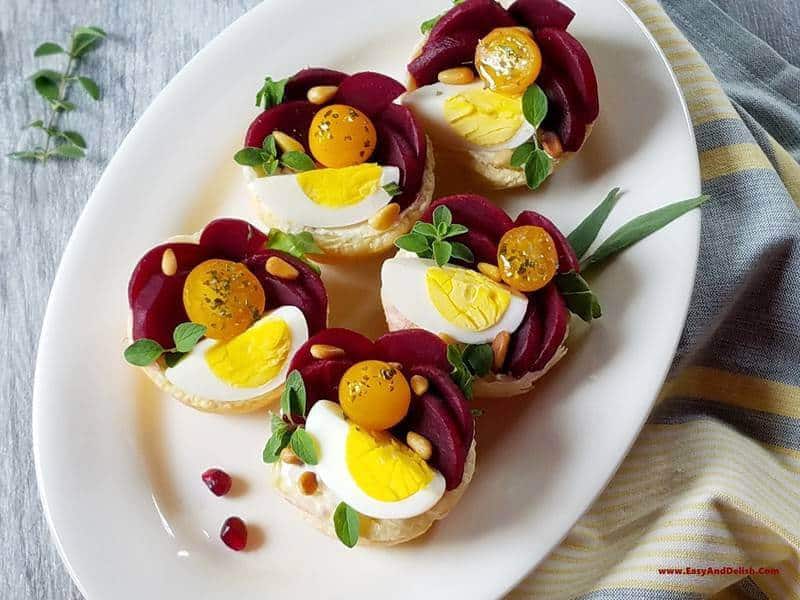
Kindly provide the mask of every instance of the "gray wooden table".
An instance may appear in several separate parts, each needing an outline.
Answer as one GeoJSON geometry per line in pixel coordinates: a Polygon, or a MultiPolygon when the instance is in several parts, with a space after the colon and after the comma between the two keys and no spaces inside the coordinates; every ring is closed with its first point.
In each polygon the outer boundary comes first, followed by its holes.
{"type": "MultiPolygon", "coordinates": [[[[0,156],[30,142],[33,134],[21,131],[22,125],[43,115],[42,101],[33,93],[24,77],[43,66],[57,63],[57,59],[33,59],[32,51],[41,41],[63,41],[74,25],[99,25],[111,34],[104,47],[86,60],[85,69],[103,88],[105,96],[99,104],[79,96],[79,110],[68,116],[64,123],[84,134],[89,145],[88,158],[75,162],[54,162],[41,167],[0,157],[0,426],[0,599],[80,599],[53,546],[38,499],[31,447],[31,393],[37,340],[49,290],[62,253],[76,219],[102,171],[126,133],[169,79],[203,46],[221,30],[257,2],[247,0],[0,0],[0,156]]],[[[716,0],[721,7],[792,62],[800,65],[797,32],[800,28],[800,2],[796,0],[716,0]]],[[[443,0],[431,0],[432,7],[441,5],[443,0]]]]}

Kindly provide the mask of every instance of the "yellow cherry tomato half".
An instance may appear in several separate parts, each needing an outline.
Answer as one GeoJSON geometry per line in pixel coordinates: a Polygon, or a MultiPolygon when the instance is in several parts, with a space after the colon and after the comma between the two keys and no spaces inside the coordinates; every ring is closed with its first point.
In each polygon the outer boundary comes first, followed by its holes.
{"type": "Polygon", "coordinates": [[[229,340],[248,329],[264,312],[266,299],[263,287],[255,275],[241,263],[219,259],[211,259],[198,264],[188,275],[183,287],[183,300],[184,306],[190,321],[207,326],[206,337],[219,340],[229,340]]]}
{"type": "Polygon", "coordinates": [[[555,275],[558,267],[558,254],[553,239],[543,228],[535,226],[520,226],[507,231],[500,240],[498,248],[497,260],[501,278],[506,284],[515,289],[524,292],[531,292],[541,289],[551,281],[555,275]]]}
{"type": "Polygon", "coordinates": [[[411,395],[409,384],[404,375],[394,367],[385,362],[376,360],[367,360],[352,365],[343,375],[339,385],[339,401],[345,415],[354,423],[366,429],[377,431],[389,429],[400,422],[408,412],[411,395]]]}
{"type": "Polygon", "coordinates": [[[496,28],[478,42],[474,62],[478,73],[489,89],[505,95],[516,96],[523,94],[539,75],[542,64],[542,56],[538,46],[529,33],[517,27],[496,28]]]}
{"type": "Polygon", "coordinates": [[[324,166],[332,168],[339,168],[357,165],[366,162],[374,152],[377,141],[376,129],[370,119],[360,111],[348,105],[335,104],[324,107],[318,111],[312,121],[309,131],[309,148],[314,158],[324,166]]]}

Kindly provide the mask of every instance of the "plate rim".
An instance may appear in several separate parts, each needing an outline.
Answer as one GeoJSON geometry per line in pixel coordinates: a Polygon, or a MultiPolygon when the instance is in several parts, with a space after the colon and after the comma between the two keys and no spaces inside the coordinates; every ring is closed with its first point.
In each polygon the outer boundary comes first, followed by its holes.
{"type": "MultiPolygon", "coordinates": [[[[64,548],[62,538],[52,516],[44,482],[39,430],[42,408],[42,379],[39,374],[43,354],[42,349],[52,335],[54,297],[62,295],[53,293],[64,286],[63,266],[76,250],[75,240],[86,225],[87,215],[99,201],[97,192],[103,189],[117,158],[138,135],[155,112],[154,110],[180,81],[196,68],[196,64],[208,53],[234,35],[244,20],[251,18],[254,13],[266,10],[278,0],[263,0],[228,24],[186,62],[154,97],[127,133],[106,165],[77,219],[59,260],[55,276],[49,292],[40,333],[38,337],[33,381],[31,422],[34,463],[38,495],[52,540],[63,563],[73,582],[84,597],[89,598],[82,582],[64,548]]],[[[606,489],[638,438],[658,398],[657,392],[651,399],[639,422],[624,445],[620,446],[618,454],[603,483],[575,514],[570,516],[571,525],[547,550],[544,554],[516,579],[510,580],[499,596],[505,596],[530,575],[569,534],[580,519],[606,489]]],[[[665,67],[680,104],[690,143],[695,149],[692,174],[687,174],[687,183],[692,183],[695,195],[702,193],[702,180],[695,132],[690,113],[679,83],[666,55],[651,32],[625,0],[614,0],[627,14],[643,34],[665,67]]],[[[687,319],[696,279],[700,246],[701,226],[701,215],[699,209],[682,217],[692,229],[694,243],[689,250],[691,254],[691,281],[681,305],[683,318],[674,338],[671,355],[674,358],[687,319]]],[[[660,376],[658,389],[662,388],[674,362],[667,361],[660,376]]]]}

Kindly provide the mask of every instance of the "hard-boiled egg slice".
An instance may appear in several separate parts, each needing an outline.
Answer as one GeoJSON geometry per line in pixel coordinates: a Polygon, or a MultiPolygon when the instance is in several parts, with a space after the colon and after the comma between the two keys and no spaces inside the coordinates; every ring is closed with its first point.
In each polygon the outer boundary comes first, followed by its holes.
{"type": "Polygon", "coordinates": [[[400,173],[397,167],[366,163],[360,165],[338,168],[322,168],[289,175],[277,175],[258,178],[250,167],[245,168],[249,188],[259,202],[263,203],[276,219],[290,229],[300,226],[330,228],[342,227],[366,221],[380,209],[391,202],[392,197],[383,187],[389,184],[399,184],[400,173]]]}
{"type": "Polygon", "coordinates": [[[225,343],[206,338],[198,344],[174,366],[167,369],[164,374],[169,381],[187,393],[210,399],[233,402],[247,400],[264,394],[280,386],[285,380],[291,359],[298,349],[308,338],[308,331],[305,315],[295,306],[283,306],[269,312],[244,332],[225,343]]]}
{"type": "Polygon", "coordinates": [[[306,430],[313,437],[318,448],[318,465],[308,466],[326,486],[343,501],[363,515],[374,518],[400,519],[414,517],[432,508],[445,492],[445,480],[439,472],[432,468],[416,453],[387,432],[371,432],[347,421],[339,405],[322,399],[314,404],[306,419],[306,430]]]}
{"type": "Polygon", "coordinates": [[[443,333],[462,343],[476,344],[490,343],[501,330],[512,333],[520,326],[525,314],[528,300],[526,296],[492,280],[476,271],[453,265],[437,266],[434,261],[407,255],[399,255],[384,262],[382,268],[382,297],[391,304],[407,319],[422,328],[437,334],[443,333]]]}
{"type": "Polygon", "coordinates": [[[521,97],[506,96],[488,89],[482,80],[471,84],[457,85],[438,83],[422,87],[406,94],[401,102],[411,109],[437,144],[452,149],[463,149],[475,151],[493,151],[516,148],[535,135],[536,130],[524,117],[521,97]]]}

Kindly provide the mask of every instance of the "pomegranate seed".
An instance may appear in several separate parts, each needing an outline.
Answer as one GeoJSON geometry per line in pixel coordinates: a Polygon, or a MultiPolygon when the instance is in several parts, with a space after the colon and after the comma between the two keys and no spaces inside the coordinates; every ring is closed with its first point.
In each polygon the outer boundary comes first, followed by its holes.
{"type": "Polygon", "coordinates": [[[205,471],[202,475],[202,480],[213,494],[217,496],[223,496],[229,492],[231,488],[232,482],[230,475],[218,468],[212,468],[205,471]]]}
{"type": "Polygon", "coordinates": [[[245,523],[238,517],[229,517],[223,524],[220,534],[222,541],[230,548],[236,551],[240,551],[244,549],[247,543],[247,529],[245,523]]]}

